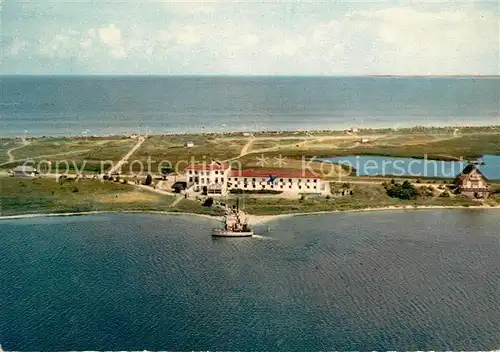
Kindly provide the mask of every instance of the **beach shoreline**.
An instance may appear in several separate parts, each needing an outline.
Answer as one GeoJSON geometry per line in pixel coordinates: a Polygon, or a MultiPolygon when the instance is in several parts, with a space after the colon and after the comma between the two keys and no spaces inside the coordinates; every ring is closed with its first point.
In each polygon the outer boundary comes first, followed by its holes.
{"type": "MultiPolygon", "coordinates": [[[[479,206],[388,206],[375,208],[371,207],[359,209],[320,211],[312,212],[305,212],[265,215],[261,215],[245,214],[251,226],[262,225],[266,223],[286,218],[298,216],[304,216],[323,215],[343,213],[375,212],[386,211],[405,211],[428,210],[462,209],[473,210],[500,210],[500,205],[490,206],[479,206]]],[[[0,216],[0,220],[6,220],[25,219],[47,217],[72,216],[92,215],[103,214],[145,214],[175,216],[191,216],[218,221],[222,220],[222,216],[215,216],[204,214],[184,212],[150,211],[138,211],[131,210],[129,211],[91,211],[81,212],[24,214],[0,216]]]]}
{"type": "MultiPolygon", "coordinates": [[[[310,127],[288,127],[280,128],[274,127],[250,129],[218,129],[202,131],[188,130],[155,131],[153,128],[144,135],[148,136],[178,136],[223,135],[229,137],[238,137],[245,134],[260,135],[266,135],[270,134],[279,137],[280,134],[298,134],[315,133],[340,134],[352,128],[351,124],[338,123],[338,124],[321,127],[320,126],[310,127]]],[[[390,124],[365,123],[358,127],[361,131],[373,133],[378,133],[390,131],[396,131],[400,133],[409,133],[416,130],[423,131],[433,130],[470,129],[474,130],[495,129],[500,128],[500,125],[494,121],[479,121],[475,123],[460,123],[453,124],[440,121],[435,124],[425,124],[423,120],[420,124],[415,122],[401,123],[396,125],[390,124]]],[[[30,135],[24,135],[20,133],[14,133],[0,134],[0,138],[7,139],[17,139],[21,138],[40,139],[55,139],[60,138],[83,139],[122,139],[140,135],[133,130],[114,133],[101,133],[84,135],[80,134],[54,134],[46,133],[30,135]]]]}

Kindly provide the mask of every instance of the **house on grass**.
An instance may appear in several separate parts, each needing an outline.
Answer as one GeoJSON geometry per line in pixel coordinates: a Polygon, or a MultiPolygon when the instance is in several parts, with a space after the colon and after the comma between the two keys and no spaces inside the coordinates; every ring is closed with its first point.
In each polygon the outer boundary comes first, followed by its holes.
{"type": "Polygon", "coordinates": [[[488,185],[488,181],[486,177],[482,174],[477,165],[479,164],[473,163],[466,166],[464,170],[458,175],[454,181],[453,186],[456,194],[464,195],[471,198],[478,199],[483,199],[488,197],[491,191],[490,187],[488,185]]]}
{"type": "Polygon", "coordinates": [[[16,177],[35,177],[38,173],[37,169],[31,166],[20,165],[9,171],[9,175],[16,177]]]}

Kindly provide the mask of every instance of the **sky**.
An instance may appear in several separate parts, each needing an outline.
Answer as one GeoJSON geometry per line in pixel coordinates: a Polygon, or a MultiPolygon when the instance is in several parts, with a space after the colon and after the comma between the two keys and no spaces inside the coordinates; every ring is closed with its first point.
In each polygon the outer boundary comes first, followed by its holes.
{"type": "Polygon", "coordinates": [[[283,75],[500,75],[500,2],[442,0],[421,2],[388,0],[382,1],[233,1],[189,1],[107,0],[102,1],[64,0],[0,0],[1,22],[1,73],[6,74],[140,74],[283,75]]]}

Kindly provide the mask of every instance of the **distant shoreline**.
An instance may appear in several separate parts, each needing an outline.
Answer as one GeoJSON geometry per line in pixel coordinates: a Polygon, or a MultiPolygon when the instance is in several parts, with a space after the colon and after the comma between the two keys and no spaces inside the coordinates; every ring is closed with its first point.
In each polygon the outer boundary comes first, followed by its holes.
{"type": "MultiPolygon", "coordinates": [[[[483,205],[479,206],[389,206],[376,208],[370,207],[360,209],[338,210],[290,213],[269,215],[258,215],[246,214],[251,226],[261,225],[265,223],[290,217],[301,216],[326,215],[331,214],[369,212],[394,211],[437,210],[455,209],[474,210],[500,210],[500,205],[494,206],[486,206],[483,205]]],[[[0,216],[0,220],[28,219],[32,218],[51,217],[76,216],[106,214],[147,214],[156,215],[179,216],[189,216],[200,217],[209,220],[221,221],[222,216],[215,216],[204,214],[184,212],[141,211],[132,211],[94,211],[78,212],[56,213],[23,214],[0,216]]]]}
{"type": "Polygon", "coordinates": [[[136,77],[159,78],[201,78],[205,77],[210,78],[229,78],[233,77],[238,78],[260,78],[258,77],[267,78],[372,78],[383,78],[387,77],[396,78],[500,78],[500,75],[488,74],[474,74],[440,75],[436,74],[428,75],[406,75],[384,74],[349,75],[343,74],[321,75],[287,75],[279,74],[275,75],[261,74],[230,74],[226,75],[222,74],[141,74],[129,74],[125,73],[119,74],[56,74],[46,73],[48,74],[2,74],[0,77],[70,77],[136,77]]]}
{"type": "MultiPolygon", "coordinates": [[[[269,129],[265,130],[261,129],[257,130],[222,130],[214,131],[210,130],[203,132],[176,131],[168,132],[157,132],[147,133],[147,136],[193,136],[208,135],[242,136],[245,134],[275,134],[279,137],[279,134],[310,133],[343,133],[353,127],[340,128],[334,127],[330,128],[288,129],[269,129]]],[[[359,128],[359,136],[364,132],[374,133],[390,131],[397,132],[403,132],[437,130],[464,129],[497,129],[500,134],[500,124],[484,124],[484,122],[479,122],[479,124],[470,123],[462,125],[431,124],[423,125],[416,124],[414,125],[398,125],[398,127],[389,126],[385,127],[379,126],[372,126],[365,124],[365,128],[354,123],[355,127],[359,128]]],[[[114,138],[121,139],[139,135],[133,132],[122,132],[124,133],[96,134],[86,135],[76,134],[72,135],[62,134],[22,135],[24,134],[0,134],[1,139],[20,139],[28,138],[33,139],[56,138],[93,139],[114,138]]]]}

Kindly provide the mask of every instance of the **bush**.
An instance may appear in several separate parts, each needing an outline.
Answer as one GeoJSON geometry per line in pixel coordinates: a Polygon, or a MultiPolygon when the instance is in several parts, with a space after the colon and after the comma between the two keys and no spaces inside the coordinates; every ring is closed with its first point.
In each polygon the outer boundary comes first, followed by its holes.
{"type": "Polygon", "coordinates": [[[418,195],[418,191],[415,186],[413,186],[410,182],[406,181],[401,184],[396,183],[391,186],[387,189],[387,193],[390,197],[395,198],[397,198],[407,200],[416,199],[418,195]]]}
{"type": "Polygon", "coordinates": [[[209,199],[208,197],[202,205],[207,207],[211,207],[212,206],[214,202],[213,198],[209,197],[209,199]]]}
{"type": "Polygon", "coordinates": [[[146,177],[145,182],[144,180],[144,185],[151,185],[152,181],[152,177],[149,173],[146,177]]]}
{"type": "Polygon", "coordinates": [[[450,197],[450,193],[447,191],[445,191],[441,193],[439,197],[445,198],[449,198],[450,197]]]}

